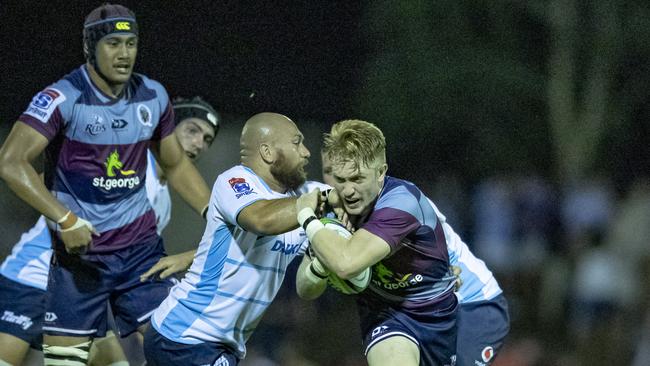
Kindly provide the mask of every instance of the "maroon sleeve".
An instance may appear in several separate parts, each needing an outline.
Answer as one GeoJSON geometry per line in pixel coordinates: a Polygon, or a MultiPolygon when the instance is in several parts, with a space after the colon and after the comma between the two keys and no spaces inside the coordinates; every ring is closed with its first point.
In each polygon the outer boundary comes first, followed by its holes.
{"type": "Polygon", "coordinates": [[[17,119],[34,129],[45,137],[50,141],[57,135],[64,125],[62,116],[58,108],[53,111],[50,117],[47,122],[43,122],[37,119],[31,115],[24,113],[17,119]]]}
{"type": "Polygon", "coordinates": [[[364,229],[381,238],[388,243],[391,249],[391,254],[399,249],[401,242],[406,236],[420,227],[420,223],[416,217],[405,211],[396,208],[386,207],[374,211],[371,215],[369,219],[362,227],[364,229]]]}
{"type": "Polygon", "coordinates": [[[174,131],[175,127],[174,117],[174,113],[171,102],[168,99],[167,106],[161,116],[158,124],[152,136],[152,140],[160,141],[169,135],[174,131]]]}

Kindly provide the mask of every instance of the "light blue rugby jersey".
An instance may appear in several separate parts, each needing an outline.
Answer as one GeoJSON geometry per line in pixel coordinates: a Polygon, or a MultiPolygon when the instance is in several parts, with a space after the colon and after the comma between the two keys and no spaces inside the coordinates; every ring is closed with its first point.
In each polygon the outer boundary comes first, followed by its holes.
{"type": "MultiPolygon", "coordinates": [[[[47,286],[52,243],[50,234],[47,228],[45,217],[41,216],[33,227],[21,236],[20,240],[14,245],[12,252],[4,261],[0,267],[0,274],[7,278],[19,283],[44,290],[47,286]]],[[[169,222],[171,211],[171,200],[167,184],[161,184],[157,176],[155,162],[153,154],[149,152],[147,171],[146,190],[148,200],[154,208],[158,233],[161,233],[169,222]]]]}
{"type": "Polygon", "coordinates": [[[442,225],[445,235],[450,265],[461,267],[461,272],[460,277],[462,284],[456,294],[461,304],[479,301],[491,300],[503,292],[502,291],[492,273],[487,267],[483,261],[476,257],[474,255],[460,237],[446,221],[446,217],[442,214],[434,203],[427,198],[442,225]]]}
{"type": "Polygon", "coordinates": [[[139,74],[133,74],[121,98],[111,99],[100,91],[91,80],[84,65],[36,95],[29,106],[19,119],[46,137],[50,141],[45,153],[45,183],[56,198],[77,215],[90,221],[102,235],[94,238],[89,253],[111,252],[134,244],[153,240],[156,234],[155,216],[144,191],[147,157],[146,153],[151,140],[160,140],[172,133],[174,128],[173,111],[166,91],[159,83],[139,74]]]}
{"type": "Polygon", "coordinates": [[[173,341],[185,344],[196,344],[208,341],[223,344],[235,350],[238,357],[244,358],[246,350],[245,345],[281,286],[289,263],[297,256],[304,254],[308,244],[304,231],[300,228],[286,233],[274,236],[260,236],[243,230],[237,223],[237,216],[242,209],[259,200],[285,198],[327,186],[316,182],[308,182],[295,192],[280,193],[272,191],[265,182],[246,166],[238,165],[219,175],[212,190],[206,228],[192,265],[183,280],[171,289],[170,293],[151,317],[151,323],[160,334],[173,341]]]}

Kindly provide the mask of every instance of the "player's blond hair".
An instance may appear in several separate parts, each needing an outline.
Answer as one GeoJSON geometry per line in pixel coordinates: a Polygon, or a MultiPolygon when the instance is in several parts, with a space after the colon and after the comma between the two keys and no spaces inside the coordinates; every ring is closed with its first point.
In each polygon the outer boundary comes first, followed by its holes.
{"type": "Polygon", "coordinates": [[[373,124],[362,120],[351,119],[338,122],[333,125],[330,132],[324,134],[322,153],[334,163],[339,163],[349,161],[355,163],[358,169],[363,165],[370,167],[378,166],[386,162],[385,150],[386,146],[385,138],[381,130],[373,124]]]}

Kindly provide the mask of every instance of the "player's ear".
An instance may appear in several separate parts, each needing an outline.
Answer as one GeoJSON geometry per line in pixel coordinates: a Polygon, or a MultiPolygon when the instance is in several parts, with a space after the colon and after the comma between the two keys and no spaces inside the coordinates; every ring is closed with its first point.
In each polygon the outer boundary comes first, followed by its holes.
{"type": "Polygon", "coordinates": [[[378,171],[379,172],[378,181],[381,182],[384,180],[387,172],[387,165],[388,164],[384,163],[379,166],[378,171]]]}
{"type": "Polygon", "coordinates": [[[275,151],[269,144],[263,143],[259,145],[259,150],[260,156],[262,160],[269,164],[273,163],[275,160],[275,151]]]}

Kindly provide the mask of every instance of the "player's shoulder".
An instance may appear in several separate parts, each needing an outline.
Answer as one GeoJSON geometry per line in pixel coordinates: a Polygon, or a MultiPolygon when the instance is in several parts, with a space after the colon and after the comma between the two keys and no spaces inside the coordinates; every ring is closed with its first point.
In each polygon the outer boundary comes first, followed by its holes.
{"type": "Polygon", "coordinates": [[[44,88],[39,94],[41,96],[41,100],[45,101],[45,100],[55,102],[55,101],[70,103],[74,103],[89,85],[84,76],[82,68],[80,67],[67,74],[57,81],[44,88]]]}
{"type": "Polygon", "coordinates": [[[258,185],[261,180],[253,170],[243,165],[235,165],[218,175],[215,185],[228,185],[234,188],[238,186],[241,187],[245,186],[258,185]]]}
{"type": "Polygon", "coordinates": [[[408,181],[388,176],[384,183],[384,187],[377,201],[375,208],[376,209],[388,207],[400,209],[410,212],[418,207],[423,194],[416,185],[408,181]]]}
{"type": "Polygon", "coordinates": [[[166,88],[159,82],[143,74],[137,73],[133,73],[130,83],[135,92],[134,94],[136,99],[145,100],[158,98],[161,103],[167,103],[169,98],[166,88]]]}

